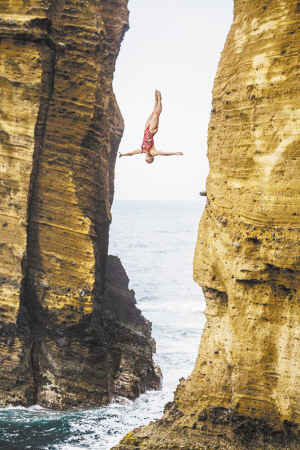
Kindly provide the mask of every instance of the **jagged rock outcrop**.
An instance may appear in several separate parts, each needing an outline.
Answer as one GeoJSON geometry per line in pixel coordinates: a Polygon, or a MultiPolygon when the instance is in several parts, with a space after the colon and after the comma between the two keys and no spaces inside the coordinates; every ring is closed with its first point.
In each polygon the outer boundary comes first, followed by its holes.
{"type": "Polygon", "coordinates": [[[0,1],[0,194],[1,198],[0,221],[0,302],[1,320],[0,343],[0,404],[38,404],[58,408],[106,404],[114,395],[126,395],[132,399],[145,389],[157,387],[159,383],[152,360],[151,326],[136,308],[133,293],[128,290],[128,280],[119,262],[107,259],[108,234],[111,217],[110,211],[113,195],[114,167],[117,150],[123,130],[123,121],[112,91],[112,81],[116,59],[124,33],[128,27],[127,0],[28,0],[0,1]]]}
{"type": "Polygon", "coordinates": [[[203,288],[207,304],[207,321],[202,337],[195,368],[188,380],[182,380],[176,392],[173,404],[167,405],[164,417],[156,423],[128,434],[117,448],[175,449],[300,449],[300,309],[299,305],[300,283],[300,203],[299,190],[300,150],[300,72],[299,55],[300,33],[300,2],[292,0],[251,1],[235,0],[234,19],[218,69],[213,91],[213,105],[208,137],[208,152],[210,171],[207,182],[207,205],[200,224],[194,262],[194,278],[203,288]]]}

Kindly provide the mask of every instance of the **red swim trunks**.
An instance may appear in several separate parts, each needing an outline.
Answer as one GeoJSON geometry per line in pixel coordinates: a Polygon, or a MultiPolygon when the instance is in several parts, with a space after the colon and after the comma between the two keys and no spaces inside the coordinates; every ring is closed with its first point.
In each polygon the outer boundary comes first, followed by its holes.
{"type": "Polygon", "coordinates": [[[150,153],[151,148],[154,146],[154,141],[153,136],[154,136],[150,131],[150,124],[146,129],[144,133],[144,137],[143,142],[141,148],[143,150],[144,154],[145,152],[150,153]]]}

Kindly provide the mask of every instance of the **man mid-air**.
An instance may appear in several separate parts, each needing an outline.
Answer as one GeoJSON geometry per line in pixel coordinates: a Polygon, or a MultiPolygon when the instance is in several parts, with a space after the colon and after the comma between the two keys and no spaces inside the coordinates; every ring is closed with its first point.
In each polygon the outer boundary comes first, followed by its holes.
{"type": "Polygon", "coordinates": [[[158,132],[159,118],[162,110],[161,97],[161,93],[156,90],[155,93],[155,103],[153,111],[147,121],[145,126],[143,143],[140,149],[127,153],[119,153],[119,157],[126,156],[130,156],[145,153],[145,158],[146,162],[150,164],[154,162],[154,157],[159,155],[163,156],[180,155],[184,154],[181,152],[174,152],[176,153],[168,152],[162,152],[155,149],[153,136],[158,132]]]}

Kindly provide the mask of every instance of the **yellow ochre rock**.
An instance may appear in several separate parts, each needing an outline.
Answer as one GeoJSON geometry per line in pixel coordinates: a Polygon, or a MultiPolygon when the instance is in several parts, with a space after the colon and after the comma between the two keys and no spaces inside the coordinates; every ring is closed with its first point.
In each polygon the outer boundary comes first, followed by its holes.
{"type": "Polygon", "coordinates": [[[109,227],[111,219],[110,209],[113,197],[114,169],[117,150],[123,131],[123,121],[112,91],[112,82],[116,59],[128,22],[127,0],[71,0],[13,0],[0,0],[0,309],[0,405],[40,403],[46,407],[62,408],[106,404],[115,394],[134,398],[147,388],[157,388],[160,382],[152,360],[151,325],[136,308],[133,293],[128,290],[128,279],[118,259],[107,257],[109,227]]]}
{"type": "Polygon", "coordinates": [[[300,443],[300,216],[300,67],[299,58],[300,36],[300,2],[293,0],[251,1],[235,0],[234,20],[219,64],[213,91],[213,101],[208,136],[208,154],[210,170],[207,182],[207,204],[200,223],[194,261],[194,278],[203,288],[207,304],[206,313],[207,320],[194,370],[188,380],[182,380],[176,391],[174,403],[167,405],[164,418],[146,427],[131,432],[132,447],[125,438],[117,448],[170,449],[192,450],[197,449],[300,449],[300,443]]]}

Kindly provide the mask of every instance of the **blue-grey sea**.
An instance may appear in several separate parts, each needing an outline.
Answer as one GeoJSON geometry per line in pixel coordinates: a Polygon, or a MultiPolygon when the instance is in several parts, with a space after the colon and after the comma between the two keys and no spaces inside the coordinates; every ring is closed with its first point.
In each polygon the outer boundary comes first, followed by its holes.
{"type": "Polygon", "coordinates": [[[159,418],[162,414],[165,403],[172,400],[179,378],[189,376],[194,366],[201,334],[205,321],[204,313],[205,305],[201,288],[193,281],[192,266],[194,249],[197,237],[198,224],[205,204],[200,198],[198,202],[161,202],[115,201],[112,210],[113,219],[110,234],[110,254],[119,256],[130,279],[130,286],[136,293],[137,304],[146,318],[152,322],[153,334],[157,344],[157,351],[155,361],[161,368],[164,375],[162,391],[144,393],[137,401],[123,400],[102,408],[65,412],[54,412],[35,406],[29,408],[17,407],[0,408],[0,450],[76,450],[80,449],[93,450],[107,450],[117,443],[129,430],[159,418]]]}

